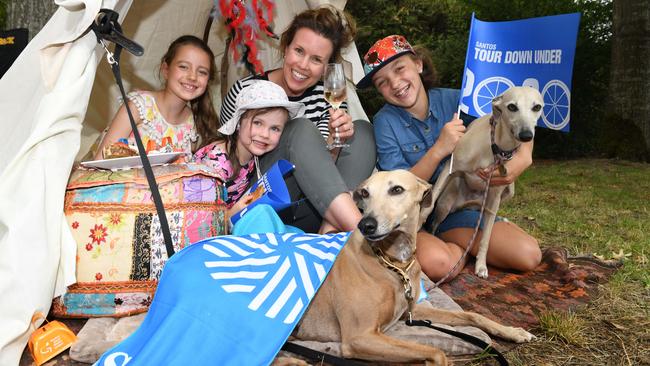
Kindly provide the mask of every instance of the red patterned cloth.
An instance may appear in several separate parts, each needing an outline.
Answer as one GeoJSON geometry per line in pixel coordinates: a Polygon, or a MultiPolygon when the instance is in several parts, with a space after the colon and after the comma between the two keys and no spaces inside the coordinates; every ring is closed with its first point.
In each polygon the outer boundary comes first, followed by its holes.
{"type": "Polygon", "coordinates": [[[531,329],[539,324],[538,314],[550,310],[572,310],[589,302],[596,292],[598,285],[606,282],[621,264],[602,261],[592,257],[569,257],[566,250],[562,248],[549,248],[544,250],[542,262],[535,270],[525,273],[505,272],[489,266],[489,279],[481,279],[474,274],[474,267],[471,263],[453,281],[441,285],[441,289],[456,301],[464,310],[479,313],[503,324],[531,329]]]}

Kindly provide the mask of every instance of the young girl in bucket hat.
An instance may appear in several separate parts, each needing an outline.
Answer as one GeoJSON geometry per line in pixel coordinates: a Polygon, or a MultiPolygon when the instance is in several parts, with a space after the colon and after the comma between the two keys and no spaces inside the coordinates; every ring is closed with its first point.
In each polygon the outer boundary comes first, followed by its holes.
{"type": "Polygon", "coordinates": [[[206,165],[222,175],[228,192],[226,203],[230,214],[236,213],[252,202],[252,194],[242,197],[255,175],[260,176],[258,157],[275,149],[288,119],[300,117],[304,112],[304,104],[290,101],[283,89],[274,83],[262,80],[256,80],[245,87],[238,96],[235,103],[235,109],[232,117],[223,123],[213,141],[209,141],[194,154],[194,161],[206,165]]]}
{"type": "MultiPolygon", "coordinates": [[[[387,102],[374,117],[374,130],[377,147],[378,169],[383,170],[407,169],[419,177],[432,183],[436,181],[442,167],[465,131],[465,125],[456,113],[460,96],[459,90],[434,87],[437,77],[430,58],[424,49],[412,47],[404,36],[391,35],[376,42],[364,56],[365,77],[356,85],[361,89],[373,85],[387,102]]],[[[472,235],[479,216],[478,210],[464,209],[449,214],[433,234],[430,229],[431,216],[417,236],[417,256],[423,270],[432,280],[438,280],[449,273],[461,257],[472,235]]],[[[502,268],[528,271],[536,267],[541,260],[541,252],[537,240],[512,223],[503,218],[497,217],[492,233],[487,259],[488,264],[502,268]]],[[[491,180],[490,185],[503,185],[512,183],[532,162],[532,142],[524,143],[507,164],[507,175],[502,176],[496,171],[491,180]]],[[[448,278],[452,278],[464,267],[463,262],[448,278]]],[[[475,256],[479,246],[474,244],[471,253],[475,256]]],[[[487,171],[478,174],[487,180],[487,171]]],[[[480,240],[480,232],[475,241],[480,240]]]]}

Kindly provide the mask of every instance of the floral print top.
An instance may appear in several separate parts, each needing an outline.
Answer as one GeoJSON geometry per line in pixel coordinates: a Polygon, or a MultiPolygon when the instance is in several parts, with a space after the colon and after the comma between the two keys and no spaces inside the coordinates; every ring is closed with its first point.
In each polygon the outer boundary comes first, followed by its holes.
{"type": "Polygon", "coordinates": [[[255,162],[252,158],[246,166],[242,166],[237,177],[233,177],[234,171],[232,164],[228,159],[227,153],[218,145],[221,142],[217,141],[203,147],[198,150],[194,155],[194,162],[205,165],[221,176],[226,185],[227,193],[226,205],[229,209],[240,199],[249,186],[254,176],[255,168],[255,162]]]}
{"type": "MultiPolygon", "coordinates": [[[[178,124],[174,124],[168,123],[159,111],[155,98],[150,92],[144,91],[133,91],[126,95],[130,101],[134,103],[136,107],[142,122],[138,127],[139,132],[144,146],[147,147],[150,140],[154,141],[158,147],[162,147],[163,138],[169,137],[174,151],[180,151],[184,152],[188,161],[192,154],[192,145],[197,142],[199,137],[194,125],[194,120],[192,114],[185,122],[178,124]]],[[[128,139],[130,145],[137,144],[132,131],[128,139]]]]}

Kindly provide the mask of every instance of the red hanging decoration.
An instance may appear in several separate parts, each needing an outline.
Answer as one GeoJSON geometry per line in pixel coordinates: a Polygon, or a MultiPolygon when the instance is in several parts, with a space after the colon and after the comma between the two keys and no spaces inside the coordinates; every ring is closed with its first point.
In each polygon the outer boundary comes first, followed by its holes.
{"type": "Polygon", "coordinates": [[[256,43],[262,33],[270,37],[277,39],[270,25],[273,18],[273,11],[274,3],[270,0],[215,0],[217,3],[214,9],[219,9],[221,13],[220,16],[224,19],[226,27],[230,34],[230,50],[233,56],[233,60],[237,62],[243,62],[247,70],[254,74],[260,74],[264,72],[263,67],[257,56],[257,48],[256,43]]]}

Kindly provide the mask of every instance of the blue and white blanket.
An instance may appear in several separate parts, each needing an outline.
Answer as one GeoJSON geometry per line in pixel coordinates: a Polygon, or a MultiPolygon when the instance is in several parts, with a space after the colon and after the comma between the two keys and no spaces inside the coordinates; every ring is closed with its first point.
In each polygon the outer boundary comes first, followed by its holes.
{"type": "Polygon", "coordinates": [[[164,269],[149,312],[140,327],[128,338],[105,353],[96,364],[101,366],[176,365],[268,365],[289,336],[331,268],[337,255],[347,240],[350,233],[327,235],[286,233],[282,234],[255,234],[243,236],[221,236],[199,242],[180,251],[169,260],[164,269]]]}

